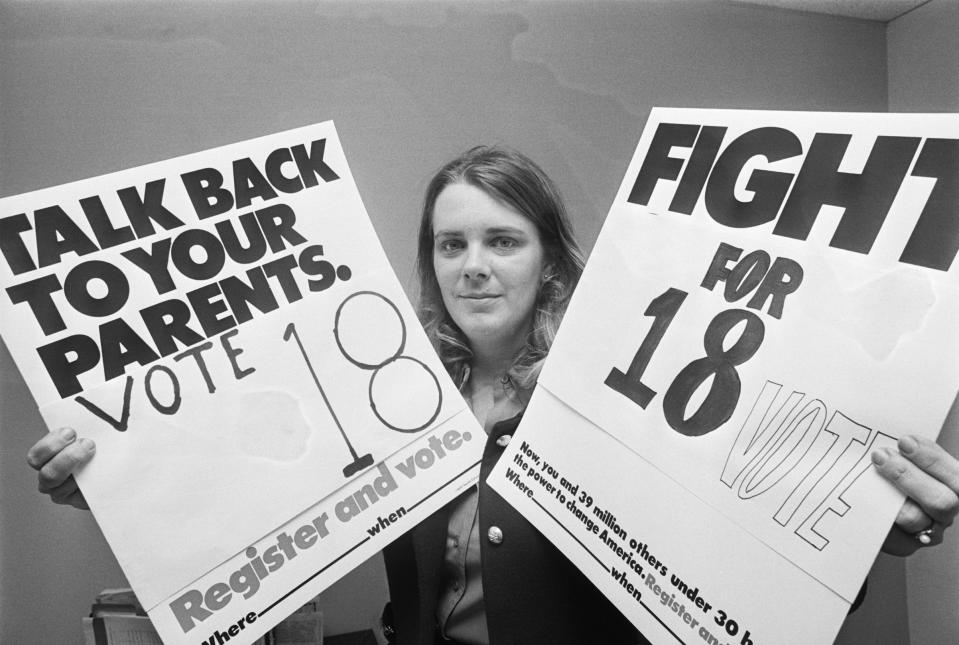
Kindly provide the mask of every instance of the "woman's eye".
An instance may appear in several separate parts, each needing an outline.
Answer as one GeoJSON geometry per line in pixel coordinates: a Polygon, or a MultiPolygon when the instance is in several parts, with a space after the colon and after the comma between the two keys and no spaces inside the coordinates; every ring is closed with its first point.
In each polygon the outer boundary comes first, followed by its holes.
{"type": "Polygon", "coordinates": [[[448,254],[453,253],[459,250],[463,247],[463,243],[459,240],[448,239],[441,241],[438,245],[440,252],[448,254]]]}
{"type": "Polygon", "coordinates": [[[504,249],[512,249],[518,246],[518,243],[515,239],[503,237],[493,239],[493,246],[497,248],[504,249]]]}

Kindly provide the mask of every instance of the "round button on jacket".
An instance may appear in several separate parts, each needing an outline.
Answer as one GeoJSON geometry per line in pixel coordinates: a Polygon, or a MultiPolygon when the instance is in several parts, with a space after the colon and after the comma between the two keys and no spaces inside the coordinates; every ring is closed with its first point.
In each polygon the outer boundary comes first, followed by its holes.
{"type": "Polygon", "coordinates": [[[488,531],[488,538],[489,542],[495,545],[501,544],[503,542],[504,536],[502,531],[499,527],[495,526],[491,526],[488,531]]]}
{"type": "Polygon", "coordinates": [[[504,434],[496,439],[496,444],[500,447],[507,447],[511,440],[512,435],[508,434],[504,434]]]}

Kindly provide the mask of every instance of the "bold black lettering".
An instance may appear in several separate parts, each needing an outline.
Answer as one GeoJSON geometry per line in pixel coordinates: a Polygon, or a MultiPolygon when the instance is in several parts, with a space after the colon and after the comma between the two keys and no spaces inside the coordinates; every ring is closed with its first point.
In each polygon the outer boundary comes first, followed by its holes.
{"type": "Polygon", "coordinates": [[[726,131],[726,127],[704,126],[700,131],[694,147],[670,205],[669,210],[676,213],[691,214],[699,198],[717,155],[726,131]]]}
{"type": "Polygon", "coordinates": [[[320,139],[312,142],[309,154],[302,143],[291,148],[294,159],[303,182],[306,186],[311,187],[318,184],[314,173],[326,182],[330,182],[340,178],[324,161],[323,157],[325,150],[326,139],[320,139]]]}
{"type": "Polygon", "coordinates": [[[112,264],[98,260],[90,260],[76,265],[68,274],[64,282],[64,293],[69,303],[77,311],[90,317],[103,317],[115,314],[126,304],[130,291],[129,283],[122,271],[112,264]],[[100,279],[107,287],[106,294],[101,297],[94,297],[90,292],[88,286],[93,279],[100,279]]]}
{"type": "Polygon", "coordinates": [[[793,176],[787,173],[758,169],[753,171],[745,188],[755,193],[750,201],[742,202],[735,197],[735,185],[746,163],[757,156],[763,156],[771,163],[802,154],[802,142],[790,131],[782,128],[766,127],[750,131],[735,139],[721,154],[709,178],[705,193],[705,206],[710,216],[719,223],[729,227],[742,228],[760,225],[775,219],[793,176]]]}
{"type": "Polygon", "coordinates": [[[233,161],[235,204],[236,209],[248,207],[253,198],[257,197],[265,201],[276,198],[277,194],[274,189],[249,158],[243,158],[233,161]]]}
{"type": "Polygon", "coordinates": [[[42,331],[46,335],[61,331],[66,328],[65,324],[51,295],[54,291],[59,291],[62,287],[60,282],[56,275],[50,274],[7,288],[8,295],[14,304],[25,302],[30,306],[37,321],[42,331]]]}
{"type": "Polygon", "coordinates": [[[189,306],[183,301],[176,299],[170,299],[142,309],[140,314],[160,355],[165,357],[179,349],[175,341],[179,341],[183,346],[188,347],[203,341],[204,337],[189,327],[188,323],[192,316],[189,306]]]}
{"type": "Polygon", "coordinates": [[[78,376],[94,368],[100,360],[100,351],[96,342],[90,337],[78,333],[37,348],[41,360],[61,398],[65,398],[82,391],[78,376]]]}
{"type": "Polygon", "coordinates": [[[168,267],[171,245],[171,238],[166,238],[153,243],[149,252],[143,248],[133,248],[122,252],[121,255],[146,272],[152,280],[157,293],[161,295],[175,289],[176,287],[168,267]]]}
{"type": "Polygon", "coordinates": [[[878,137],[861,174],[845,173],[838,170],[852,135],[842,134],[816,133],[774,230],[773,234],[806,240],[822,206],[827,204],[846,208],[829,246],[865,254],[870,251],[907,171],[920,140],[916,138],[896,137],[878,137]]]}
{"type": "Polygon", "coordinates": [[[225,254],[222,244],[218,238],[208,231],[201,229],[190,229],[178,235],[173,242],[171,253],[172,260],[178,271],[184,275],[195,280],[206,280],[214,277],[222,270],[225,262],[225,254]],[[204,252],[205,258],[201,261],[197,261],[191,254],[192,247],[200,247],[204,252]]]}
{"type": "Polygon", "coordinates": [[[235,227],[236,223],[235,218],[230,218],[217,223],[216,229],[228,256],[237,263],[248,264],[258,261],[266,254],[266,241],[262,231],[259,226],[254,211],[242,215],[238,218],[244,232],[248,244],[244,247],[240,241],[235,227]]]}
{"type": "Polygon", "coordinates": [[[72,252],[80,256],[96,252],[98,248],[70,217],[58,205],[36,210],[34,223],[36,232],[38,263],[41,268],[59,263],[63,255],[72,252]]]}
{"type": "Polygon", "coordinates": [[[288,241],[291,247],[306,242],[306,238],[292,228],[296,220],[296,216],[292,208],[284,204],[275,204],[256,211],[255,214],[272,252],[276,253],[285,249],[284,240],[288,241]]]}
{"type": "Polygon", "coordinates": [[[212,283],[186,293],[198,321],[207,337],[214,336],[228,329],[236,326],[236,321],[231,315],[221,316],[221,314],[229,313],[226,303],[222,298],[220,288],[217,283],[212,283]]]}
{"type": "Polygon", "coordinates": [[[742,253],[742,249],[726,243],[721,243],[717,250],[711,263],[701,284],[702,287],[708,290],[712,290],[719,281],[726,281],[730,274],[730,269],[726,266],[729,262],[738,260],[742,253]]]}
{"type": "Polygon", "coordinates": [[[741,260],[737,264],[729,274],[725,284],[724,297],[727,302],[734,302],[742,298],[758,286],[769,269],[771,261],[769,254],[762,250],[757,250],[748,254],[741,260]]]}
{"type": "MultiPolygon", "coordinates": [[[[654,321],[628,366],[627,371],[623,372],[615,367],[611,369],[604,382],[607,386],[625,396],[638,405],[645,409],[658,393],[642,381],[645,372],[649,362],[688,294],[675,288],[670,288],[651,301],[644,312],[644,316],[653,317],[654,321]]],[[[527,444],[523,442],[524,450],[527,444]]]]}
{"type": "Polygon", "coordinates": [[[222,188],[223,177],[216,169],[210,168],[202,169],[182,174],[181,179],[197,215],[200,220],[225,213],[232,209],[234,202],[233,197],[229,190],[222,188]]]}
{"type": "Polygon", "coordinates": [[[915,176],[936,178],[936,182],[900,258],[902,262],[944,271],[948,271],[959,250],[959,180],[959,139],[927,139],[911,173],[915,176]]]}
{"type": "Polygon", "coordinates": [[[100,340],[105,380],[109,380],[124,373],[127,365],[136,362],[143,367],[160,358],[157,354],[129,325],[123,318],[118,318],[100,325],[100,340]]]}
{"type": "Polygon", "coordinates": [[[761,310],[768,298],[772,297],[768,312],[773,317],[780,319],[782,315],[785,297],[789,294],[797,290],[802,282],[804,273],[802,268],[796,261],[783,257],[779,257],[773,262],[772,266],[756,292],[747,305],[751,308],[761,310]]]}
{"type": "Polygon", "coordinates": [[[306,274],[312,276],[319,276],[318,279],[308,280],[309,289],[314,292],[322,291],[332,286],[336,278],[336,270],[332,264],[325,260],[321,259],[323,255],[323,247],[320,245],[310,245],[302,250],[299,256],[299,267],[306,274]]]}
{"type": "Polygon", "coordinates": [[[275,310],[279,306],[266,277],[261,267],[254,267],[246,272],[249,281],[249,285],[245,283],[237,276],[230,276],[219,282],[220,289],[230,309],[238,324],[251,320],[253,316],[250,308],[251,304],[260,312],[265,313],[275,310]]]}
{"type": "Polygon", "coordinates": [[[153,221],[166,230],[170,230],[183,226],[183,222],[163,206],[162,202],[165,179],[160,179],[146,183],[142,198],[134,186],[118,190],[117,194],[127,214],[129,220],[138,238],[143,238],[155,233],[153,221]]]}
{"type": "Polygon", "coordinates": [[[701,436],[715,430],[730,419],[738,403],[741,390],[741,380],[735,367],[749,360],[761,346],[765,331],[764,323],[755,313],[739,309],[728,309],[717,314],[709,324],[704,337],[705,357],[691,362],[677,374],[663,398],[664,417],[673,429],[686,436],[701,436]],[[708,392],[698,408],[690,417],[686,416],[687,409],[692,398],[706,381],[711,381],[708,392]],[[740,327],[740,337],[731,344],[727,338],[732,329],[740,327]],[[739,327],[744,320],[745,326],[739,327]]]}
{"type": "Polygon", "coordinates": [[[648,150],[627,201],[641,205],[647,205],[657,182],[661,179],[676,180],[683,165],[683,159],[669,156],[670,149],[675,146],[689,148],[695,142],[700,125],[661,123],[654,134],[648,150]]]}
{"type": "Polygon", "coordinates": [[[293,193],[298,192],[303,189],[303,184],[298,176],[290,177],[286,177],[282,172],[282,167],[284,163],[292,162],[293,160],[289,149],[282,148],[273,151],[268,157],[266,161],[265,168],[267,177],[272,185],[277,189],[285,193],[293,193]]]}
{"type": "Polygon", "coordinates": [[[79,203],[94,234],[101,249],[108,248],[131,241],[135,239],[134,233],[128,225],[118,228],[114,227],[99,195],[80,199],[79,203]]]}
{"type": "Polygon", "coordinates": [[[289,303],[295,302],[302,298],[302,294],[291,271],[297,267],[297,262],[291,254],[266,263],[262,267],[265,274],[269,277],[276,277],[289,303]]]}
{"type": "Polygon", "coordinates": [[[25,214],[18,214],[0,219],[0,250],[14,275],[18,275],[37,268],[22,238],[21,234],[32,229],[30,222],[25,214]]]}

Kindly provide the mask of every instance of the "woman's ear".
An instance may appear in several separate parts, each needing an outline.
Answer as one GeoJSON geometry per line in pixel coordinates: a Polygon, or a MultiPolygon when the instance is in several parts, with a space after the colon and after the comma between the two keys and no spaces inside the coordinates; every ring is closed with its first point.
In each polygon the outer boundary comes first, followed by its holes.
{"type": "Polygon", "coordinates": [[[552,263],[545,263],[540,279],[541,284],[545,284],[545,283],[555,279],[559,276],[558,275],[553,266],[552,263]]]}
{"type": "Polygon", "coordinates": [[[559,277],[559,272],[554,268],[552,264],[547,264],[543,269],[543,275],[540,276],[540,284],[545,284],[559,277]]]}

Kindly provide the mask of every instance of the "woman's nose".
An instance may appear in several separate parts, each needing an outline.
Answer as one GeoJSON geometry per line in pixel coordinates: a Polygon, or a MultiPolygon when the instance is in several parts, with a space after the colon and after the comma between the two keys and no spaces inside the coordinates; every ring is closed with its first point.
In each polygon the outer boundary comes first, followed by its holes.
{"type": "Polygon", "coordinates": [[[489,267],[488,258],[485,250],[473,244],[467,251],[464,261],[463,271],[464,275],[467,279],[481,279],[489,277],[489,267]]]}

